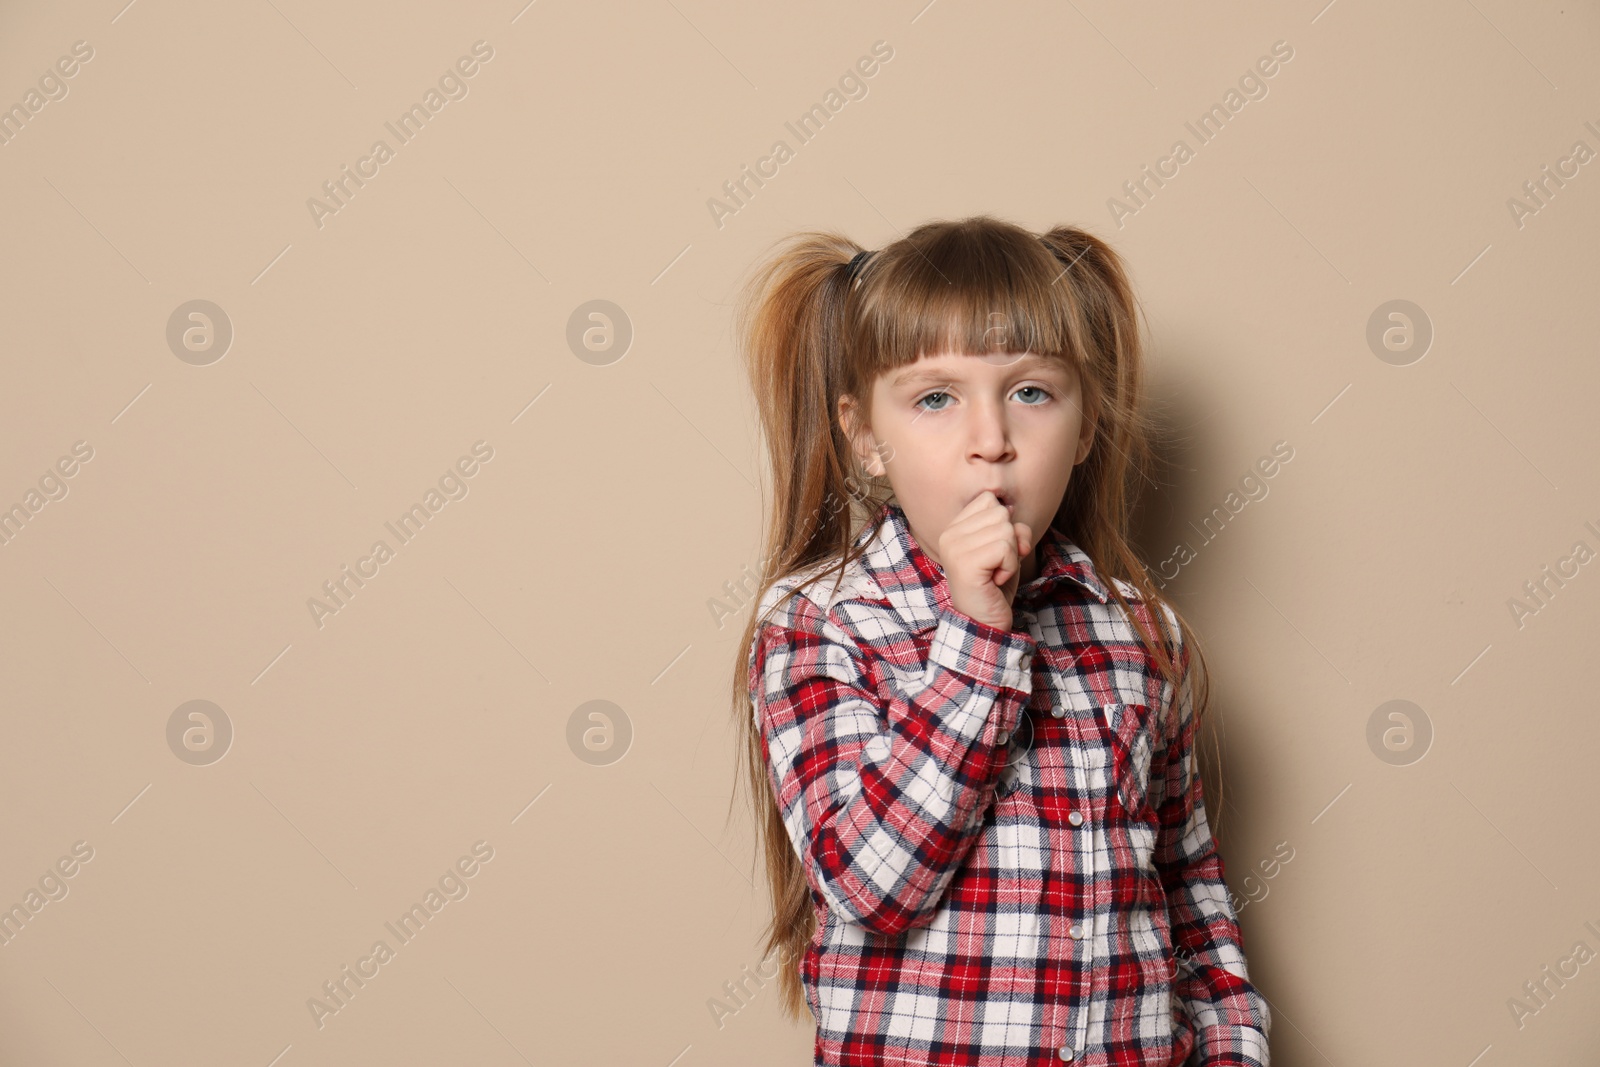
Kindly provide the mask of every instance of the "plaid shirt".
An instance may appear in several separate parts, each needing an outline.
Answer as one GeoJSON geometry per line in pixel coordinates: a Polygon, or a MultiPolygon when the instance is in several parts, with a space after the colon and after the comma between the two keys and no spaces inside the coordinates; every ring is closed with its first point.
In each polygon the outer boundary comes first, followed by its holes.
{"type": "MultiPolygon", "coordinates": [[[[951,607],[944,573],[917,545],[900,508],[891,502],[860,536],[871,543],[835,591],[830,573],[790,599],[756,632],[748,681],[782,817],[811,889],[819,929],[797,965],[817,1027],[815,1057],[818,1064],[1093,1065],[1268,1065],[1269,1006],[1249,981],[1240,932],[1206,817],[1192,753],[1194,726],[1188,647],[1179,649],[1184,679],[1176,699],[1082,551],[1052,526],[1037,547],[1039,574],[1017,590],[1012,632],[985,625],[951,607]]],[[[775,582],[757,609],[763,616],[783,594],[824,568],[775,582]]],[[[1148,627],[1153,621],[1133,585],[1114,579],[1148,627]]]]}

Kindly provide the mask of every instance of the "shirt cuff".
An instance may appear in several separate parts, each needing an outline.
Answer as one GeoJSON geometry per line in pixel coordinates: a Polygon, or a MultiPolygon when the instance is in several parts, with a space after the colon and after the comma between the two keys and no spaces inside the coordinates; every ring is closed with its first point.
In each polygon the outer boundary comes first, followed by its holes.
{"type": "Polygon", "coordinates": [[[1229,1028],[1223,1035],[1201,1034],[1190,1061],[1200,1067],[1268,1067],[1270,1054],[1267,1034],[1252,1027],[1229,1028]]]}
{"type": "Polygon", "coordinates": [[[929,648],[928,661],[991,689],[1011,689],[1026,696],[1032,693],[1032,660],[1037,648],[1036,641],[1026,632],[1002,630],[972,618],[951,607],[941,609],[937,628],[929,648]]]}

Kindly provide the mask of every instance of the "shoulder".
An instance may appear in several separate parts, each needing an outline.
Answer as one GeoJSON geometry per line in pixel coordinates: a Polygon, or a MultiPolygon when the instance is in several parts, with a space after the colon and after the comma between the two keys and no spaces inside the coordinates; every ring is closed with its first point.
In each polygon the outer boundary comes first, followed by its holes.
{"type": "Polygon", "coordinates": [[[851,635],[858,630],[863,615],[877,612],[887,605],[887,598],[859,559],[850,562],[840,571],[837,561],[819,563],[775,580],[761,597],[756,607],[757,639],[770,627],[848,644],[854,649],[857,643],[851,635]]]}
{"type": "Polygon", "coordinates": [[[1164,619],[1174,641],[1181,644],[1182,636],[1178,618],[1175,611],[1165,599],[1160,599],[1160,606],[1164,619]]]}
{"type": "Polygon", "coordinates": [[[876,657],[872,641],[862,635],[887,608],[878,585],[856,565],[846,567],[841,577],[836,563],[815,566],[774,581],[758,601],[751,643],[746,651],[752,700],[757,701],[764,688],[768,693],[786,690],[807,680],[825,678],[853,687],[870,688],[876,657]]]}
{"type": "Polygon", "coordinates": [[[1132,583],[1119,577],[1111,577],[1110,580],[1129,603],[1130,610],[1148,622],[1154,623],[1155,608],[1159,606],[1164,626],[1175,649],[1181,648],[1183,644],[1181,629],[1178,618],[1174,610],[1165,598],[1159,595],[1152,599],[1145,598],[1138,587],[1132,583]]]}
{"type": "Polygon", "coordinates": [[[883,592],[858,558],[846,565],[841,574],[836,560],[814,564],[800,571],[776,579],[761,598],[757,610],[759,618],[765,618],[774,607],[781,604],[773,619],[796,612],[833,613],[850,601],[871,601],[884,599],[883,592]]]}

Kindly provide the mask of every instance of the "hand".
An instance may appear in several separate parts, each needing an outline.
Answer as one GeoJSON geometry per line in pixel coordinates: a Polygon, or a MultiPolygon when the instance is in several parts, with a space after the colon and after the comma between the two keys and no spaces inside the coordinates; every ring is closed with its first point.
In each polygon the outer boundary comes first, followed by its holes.
{"type": "Polygon", "coordinates": [[[1033,533],[1027,524],[1013,522],[1009,511],[992,492],[985,492],[973,500],[939,536],[939,550],[952,606],[965,615],[1001,630],[1011,630],[1013,619],[1011,606],[1019,584],[1022,560],[1034,549],[1033,533]]]}

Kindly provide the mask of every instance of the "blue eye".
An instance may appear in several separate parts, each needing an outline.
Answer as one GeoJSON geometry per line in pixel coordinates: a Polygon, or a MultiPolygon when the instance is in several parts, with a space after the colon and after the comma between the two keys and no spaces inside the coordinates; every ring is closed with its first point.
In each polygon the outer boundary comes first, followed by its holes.
{"type": "MultiPolygon", "coordinates": [[[[914,403],[923,411],[943,411],[947,403],[935,403],[930,406],[928,402],[940,398],[947,402],[950,398],[948,393],[937,391],[927,394],[914,403]]],[[[1039,395],[1037,400],[1023,400],[1025,406],[1039,406],[1051,398],[1051,394],[1043,388],[1033,385],[1020,387],[1013,395],[1029,392],[1039,395]]]]}

